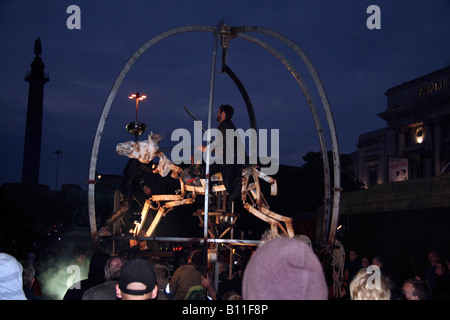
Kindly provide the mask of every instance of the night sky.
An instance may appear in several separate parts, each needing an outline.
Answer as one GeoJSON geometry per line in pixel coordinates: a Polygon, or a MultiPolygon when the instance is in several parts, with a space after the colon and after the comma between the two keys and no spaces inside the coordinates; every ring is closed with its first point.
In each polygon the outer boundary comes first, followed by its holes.
{"type": "MultiPolygon", "coordinates": [[[[155,0],[149,1],[44,1],[0,0],[0,94],[2,150],[0,184],[20,182],[29,84],[23,80],[34,57],[33,46],[36,38],[41,37],[42,55],[50,80],[45,86],[40,182],[54,189],[56,181],[56,150],[60,150],[58,184],[78,184],[86,190],[92,146],[99,118],[114,81],[127,61],[146,41],[172,28],[188,25],[216,25],[221,18],[230,26],[253,25],[272,29],[290,38],[306,53],[319,73],[330,102],[337,130],[340,152],[345,153],[355,152],[359,134],[385,127],[385,122],[376,115],[385,110],[387,101],[384,93],[390,88],[444,67],[450,63],[450,0],[409,1],[366,1],[362,0],[330,1],[220,1],[155,0]],[[81,9],[81,29],[67,29],[66,22],[71,15],[65,12],[72,3],[81,9]],[[378,5],[381,11],[381,29],[369,29],[365,24],[370,15],[366,11],[370,5],[378,5]]],[[[145,52],[132,67],[117,93],[108,116],[101,141],[97,169],[100,173],[121,174],[128,159],[115,153],[117,143],[134,139],[125,129],[126,124],[135,120],[135,104],[127,98],[130,93],[138,91],[150,97],[139,105],[139,120],[147,124],[147,131],[165,135],[160,147],[174,146],[177,142],[170,141],[171,132],[179,127],[193,131],[193,122],[182,106],[187,106],[207,127],[207,117],[213,35],[206,32],[191,32],[173,36],[158,43],[145,52]]],[[[232,39],[228,55],[228,65],[238,76],[247,90],[255,109],[258,128],[280,129],[280,164],[302,166],[302,156],[309,151],[321,151],[311,111],[299,86],[287,69],[268,51],[243,39],[232,39]]],[[[244,102],[237,88],[227,75],[217,73],[214,100],[214,115],[219,104],[232,104],[236,110],[234,119],[235,125],[247,130],[249,122],[244,102]]],[[[251,34],[272,44],[290,60],[305,80],[318,106],[320,102],[313,82],[300,58],[282,42],[257,34],[251,34]]]]}

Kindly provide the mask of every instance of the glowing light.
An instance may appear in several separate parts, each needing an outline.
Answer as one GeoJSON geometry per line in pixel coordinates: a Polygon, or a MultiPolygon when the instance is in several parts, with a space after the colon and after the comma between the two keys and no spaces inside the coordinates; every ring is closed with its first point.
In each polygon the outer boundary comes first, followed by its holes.
{"type": "Polygon", "coordinates": [[[138,91],[137,93],[132,93],[129,97],[129,99],[134,99],[142,101],[143,100],[147,98],[148,97],[144,94],[141,95],[138,91]]]}
{"type": "Polygon", "coordinates": [[[416,130],[416,142],[420,144],[424,141],[425,133],[425,131],[423,127],[418,127],[416,130]]]}

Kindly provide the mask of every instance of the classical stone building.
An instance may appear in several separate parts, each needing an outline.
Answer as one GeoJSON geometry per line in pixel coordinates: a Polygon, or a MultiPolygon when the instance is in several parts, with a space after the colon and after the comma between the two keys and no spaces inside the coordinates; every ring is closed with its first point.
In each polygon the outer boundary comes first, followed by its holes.
{"type": "Polygon", "coordinates": [[[387,124],[385,128],[361,134],[359,138],[358,149],[354,154],[356,174],[365,185],[363,190],[341,193],[340,212],[339,220],[343,230],[343,240],[344,246],[358,250],[361,256],[373,257],[378,255],[384,257],[390,267],[403,277],[412,277],[416,274],[423,272],[429,251],[435,250],[444,258],[450,257],[450,187],[450,67],[446,67],[386,90],[387,110],[378,114],[387,124]]]}
{"type": "Polygon", "coordinates": [[[387,110],[377,115],[387,121],[387,127],[360,135],[358,146],[358,176],[367,187],[378,184],[442,175],[449,172],[450,148],[450,67],[446,67],[387,90],[387,110]]]}

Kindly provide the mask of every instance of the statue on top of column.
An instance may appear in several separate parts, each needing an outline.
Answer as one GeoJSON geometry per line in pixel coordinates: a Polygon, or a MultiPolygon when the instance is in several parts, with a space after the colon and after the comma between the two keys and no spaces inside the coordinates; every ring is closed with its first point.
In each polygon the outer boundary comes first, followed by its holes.
{"type": "Polygon", "coordinates": [[[41,55],[42,51],[42,47],[40,39],[40,37],[39,37],[35,40],[34,47],[34,52],[37,57],[39,57],[41,55]]]}

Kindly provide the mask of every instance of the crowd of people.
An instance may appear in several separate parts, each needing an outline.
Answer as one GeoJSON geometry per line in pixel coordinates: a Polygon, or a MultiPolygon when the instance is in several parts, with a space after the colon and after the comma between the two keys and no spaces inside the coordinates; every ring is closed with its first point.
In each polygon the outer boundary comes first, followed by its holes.
{"type": "MultiPolygon", "coordinates": [[[[390,271],[382,257],[360,258],[357,251],[352,249],[346,252],[347,259],[342,276],[338,281],[340,290],[336,290],[335,282],[330,281],[324,272],[322,265],[310,244],[299,239],[278,236],[262,241],[258,247],[253,249],[242,247],[236,255],[237,259],[230,270],[228,260],[224,259],[208,266],[204,265],[205,257],[201,247],[193,247],[181,255],[176,267],[158,258],[143,255],[139,250],[111,256],[105,253],[94,253],[90,258],[83,261],[82,254],[76,259],[80,264],[89,260],[87,276],[67,288],[61,300],[262,300],[450,300],[450,261],[439,256],[434,250],[428,254],[428,264],[423,272],[412,278],[402,279],[390,271]],[[212,267],[219,267],[219,271],[215,273],[212,267]],[[218,273],[218,280],[214,279],[218,273]]],[[[52,299],[41,292],[42,281],[37,273],[32,259],[19,260],[11,254],[2,252],[0,256],[0,300],[44,300],[52,299]]]]}
{"type": "Polygon", "coordinates": [[[366,256],[360,259],[356,250],[349,250],[348,259],[345,265],[345,270],[344,275],[340,280],[342,287],[339,292],[330,291],[330,299],[375,300],[450,300],[450,258],[442,258],[435,250],[428,253],[428,263],[422,271],[410,278],[403,279],[394,272],[392,272],[382,257],[377,256],[373,258],[371,262],[366,256]]]}

